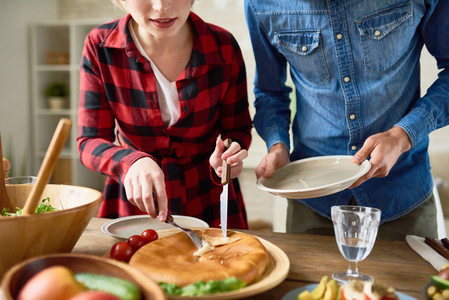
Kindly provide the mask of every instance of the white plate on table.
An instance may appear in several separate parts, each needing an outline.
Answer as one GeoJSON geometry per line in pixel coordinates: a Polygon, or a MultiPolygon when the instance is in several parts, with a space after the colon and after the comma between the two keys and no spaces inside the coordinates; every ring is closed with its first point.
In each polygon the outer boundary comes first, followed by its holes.
{"type": "Polygon", "coordinates": [[[272,177],[268,178],[260,177],[257,182],[257,185],[260,189],[285,198],[298,199],[312,198],[324,196],[344,190],[354,183],[355,181],[368,172],[371,167],[371,163],[367,160],[358,165],[351,162],[352,156],[321,156],[299,160],[288,164],[277,170],[272,177]]]}
{"type": "MultiPolygon", "coordinates": [[[[126,239],[133,235],[140,235],[144,230],[149,229],[159,230],[172,228],[174,227],[166,223],[160,222],[159,219],[154,219],[147,215],[137,215],[133,216],[123,217],[111,220],[104,224],[101,228],[102,231],[107,234],[119,238],[126,239]]],[[[210,226],[204,221],[200,219],[188,216],[173,215],[174,220],[179,226],[184,227],[204,227],[206,228],[210,226]]]]}
{"type": "MultiPolygon", "coordinates": [[[[305,290],[307,290],[310,292],[314,290],[317,286],[319,284],[311,284],[305,286],[294,289],[289,292],[282,297],[282,300],[297,300],[298,295],[305,290]]],[[[417,299],[402,293],[398,292],[395,293],[399,296],[399,300],[417,300],[417,299]]]]}

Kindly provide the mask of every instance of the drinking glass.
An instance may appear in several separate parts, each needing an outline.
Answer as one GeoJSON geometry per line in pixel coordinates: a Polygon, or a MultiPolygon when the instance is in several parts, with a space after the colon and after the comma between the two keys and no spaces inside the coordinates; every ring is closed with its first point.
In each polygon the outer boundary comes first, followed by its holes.
{"type": "Polygon", "coordinates": [[[365,274],[359,273],[357,263],[365,259],[371,251],[374,245],[376,238],[381,215],[381,211],[375,208],[359,206],[345,205],[343,206],[335,206],[331,207],[331,213],[337,245],[341,253],[349,262],[349,269],[345,272],[331,274],[333,278],[342,284],[346,283],[352,280],[359,280],[373,283],[374,279],[370,276],[365,274]]]}
{"type": "Polygon", "coordinates": [[[32,184],[36,182],[37,178],[38,177],[32,176],[17,176],[15,177],[11,177],[5,178],[5,183],[6,185],[21,184],[32,184]]]}

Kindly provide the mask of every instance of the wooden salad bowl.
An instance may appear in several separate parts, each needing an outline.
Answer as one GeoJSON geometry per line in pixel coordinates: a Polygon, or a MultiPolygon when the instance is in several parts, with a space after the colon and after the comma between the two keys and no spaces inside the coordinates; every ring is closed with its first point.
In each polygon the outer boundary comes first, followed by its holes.
{"type": "MultiPolygon", "coordinates": [[[[102,193],[93,189],[77,186],[47,184],[42,194],[42,199],[49,198],[51,206],[57,208],[57,211],[34,214],[26,216],[0,216],[0,223],[0,265],[0,280],[6,271],[16,264],[27,259],[47,254],[60,253],[67,253],[71,251],[92,218],[96,214],[102,200],[102,193]]],[[[33,185],[24,184],[22,185],[7,185],[6,189],[13,207],[23,208],[28,195],[33,185]]]]}
{"type": "Polygon", "coordinates": [[[21,289],[28,280],[34,275],[48,267],[59,265],[69,268],[74,274],[79,273],[91,273],[119,278],[130,282],[136,285],[139,289],[143,300],[166,300],[166,296],[158,284],[139,271],[123,263],[109,259],[93,255],[85,254],[73,254],[52,254],[30,259],[14,266],[5,274],[2,280],[1,287],[3,300],[12,300],[16,299],[21,289]]]}

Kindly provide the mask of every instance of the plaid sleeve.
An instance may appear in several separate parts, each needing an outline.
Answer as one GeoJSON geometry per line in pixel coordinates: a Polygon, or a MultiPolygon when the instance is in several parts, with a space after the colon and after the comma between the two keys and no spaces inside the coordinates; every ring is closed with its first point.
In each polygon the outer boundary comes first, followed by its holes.
{"type": "Polygon", "coordinates": [[[83,165],[92,170],[109,176],[117,181],[121,181],[133,162],[143,157],[148,156],[146,153],[119,146],[114,143],[115,139],[114,129],[115,127],[115,120],[112,111],[111,104],[108,100],[106,94],[103,80],[100,74],[100,65],[105,63],[98,60],[98,51],[99,47],[95,42],[95,30],[86,38],[82,58],[80,72],[80,95],[78,113],[78,134],[77,141],[80,160],[83,165]]]}
{"type": "Polygon", "coordinates": [[[252,123],[249,111],[248,97],[247,92],[247,85],[246,72],[243,57],[241,51],[237,42],[232,35],[229,35],[230,39],[230,46],[227,46],[230,50],[223,49],[222,53],[226,56],[228,54],[232,55],[232,63],[231,74],[227,90],[222,102],[220,110],[220,127],[222,128],[221,135],[223,139],[230,138],[240,144],[243,149],[249,149],[251,142],[251,133],[252,123]]]}

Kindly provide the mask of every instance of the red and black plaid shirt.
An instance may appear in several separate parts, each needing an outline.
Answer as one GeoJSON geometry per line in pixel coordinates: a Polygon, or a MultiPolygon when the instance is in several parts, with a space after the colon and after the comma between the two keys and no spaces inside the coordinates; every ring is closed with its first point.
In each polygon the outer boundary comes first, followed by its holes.
{"type": "MultiPolygon", "coordinates": [[[[220,227],[220,211],[219,198],[222,188],[209,163],[209,158],[214,149],[217,137],[230,138],[247,150],[250,146],[252,124],[248,108],[246,74],[243,60],[239,46],[231,34],[223,29],[205,22],[192,12],[189,18],[193,25],[194,40],[191,58],[185,69],[176,82],[181,116],[173,126],[166,127],[162,120],[156,85],[156,79],[149,61],[143,57],[134,44],[127,25],[132,16],[127,15],[120,19],[101,25],[90,32],[86,39],[81,63],[80,98],[78,117],[78,147],[82,164],[90,169],[108,176],[104,192],[104,199],[98,216],[111,218],[144,213],[127,201],[122,181],[130,167],[135,161],[143,157],[152,157],[164,171],[167,195],[169,199],[169,209],[172,213],[196,217],[206,221],[211,227],[220,227]]],[[[246,212],[238,181],[233,179],[229,187],[229,228],[247,228],[246,212]]]]}

